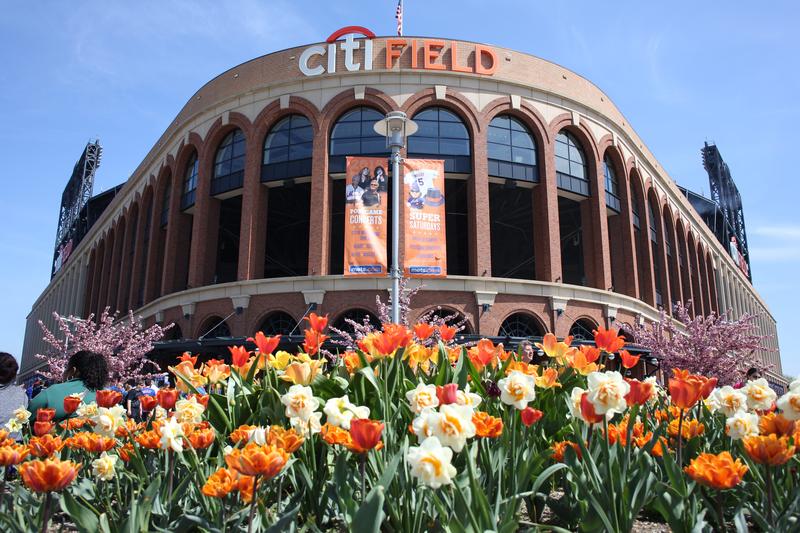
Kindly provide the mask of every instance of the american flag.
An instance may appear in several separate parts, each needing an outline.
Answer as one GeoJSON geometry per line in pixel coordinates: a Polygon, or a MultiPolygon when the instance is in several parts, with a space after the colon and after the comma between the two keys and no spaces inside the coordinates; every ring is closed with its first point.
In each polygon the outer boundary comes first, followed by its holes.
{"type": "Polygon", "coordinates": [[[403,5],[402,0],[399,0],[396,10],[397,30],[397,35],[402,37],[403,33],[403,5]]]}

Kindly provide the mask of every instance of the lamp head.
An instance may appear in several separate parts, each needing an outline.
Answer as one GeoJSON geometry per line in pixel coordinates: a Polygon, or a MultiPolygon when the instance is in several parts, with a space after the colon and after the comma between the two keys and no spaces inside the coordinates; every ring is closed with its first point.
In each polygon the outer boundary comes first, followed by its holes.
{"type": "Polygon", "coordinates": [[[385,118],[379,121],[374,124],[374,131],[380,135],[386,137],[388,147],[404,147],[406,137],[414,134],[418,129],[417,124],[410,120],[404,112],[400,111],[392,111],[387,114],[385,118]]]}

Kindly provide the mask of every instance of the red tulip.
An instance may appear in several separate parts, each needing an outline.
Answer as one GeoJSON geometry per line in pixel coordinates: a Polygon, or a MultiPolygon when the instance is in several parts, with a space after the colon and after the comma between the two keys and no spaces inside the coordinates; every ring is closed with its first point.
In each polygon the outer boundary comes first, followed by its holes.
{"type": "Polygon", "coordinates": [[[320,316],[312,312],[306,317],[312,330],[318,333],[322,333],[327,326],[328,322],[328,315],[320,316]]]}
{"type": "Polygon", "coordinates": [[[202,394],[194,393],[189,395],[189,398],[193,398],[199,403],[205,407],[207,408],[209,400],[209,395],[207,394],[202,394]]]}
{"type": "Polygon", "coordinates": [[[381,437],[384,426],[383,422],[367,419],[355,419],[351,421],[350,434],[352,441],[350,450],[357,453],[364,453],[378,446],[381,442],[381,437]]]}
{"type": "Polygon", "coordinates": [[[584,392],[581,397],[580,407],[582,416],[584,420],[588,423],[593,424],[599,423],[603,421],[603,415],[599,415],[597,414],[593,405],[588,399],[588,392],[584,392]]]}
{"type": "Polygon", "coordinates": [[[425,323],[418,323],[413,327],[414,333],[419,340],[423,341],[429,338],[433,333],[435,329],[431,324],[425,323]]]}
{"type": "Polygon", "coordinates": [[[447,342],[451,341],[454,337],[458,330],[455,326],[449,326],[443,324],[438,327],[439,334],[442,341],[447,342]]]}
{"type": "Polygon", "coordinates": [[[36,415],[36,421],[43,422],[48,422],[52,420],[55,416],[56,410],[53,408],[38,408],[36,415]]]}
{"type": "Polygon", "coordinates": [[[82,401],[82,398],[78,396],[74,396],[70,395],[65,397],[63,402],[63,406],[64,410],[67,414],[71,414],[75,412],[79,406],[82,401]]]}
{"type": "Polygon", "coordinates": [[[273,353],[277,347],[280,341],[280,335],[269,337],[265,336],[260,330],[255,336],[247,339],[249,341],[255,343],[258,349],[259,353],[265,355],[273,353]]]}
{"type": "Polygon", "coordinates": [[[628,406],[635,405],[643,405],[652,398],[655,393],[654,383],[650,382],[644,382],[634,379],[629,379],[625,378],[625,380],[630,386],[630,392],[625,397],[628,406]]]}
{"type": "Polygon", "coordinates": [[[528,427],[537,422],[543,417],[543,412],[539,410],[527,407],[520,411],[520,416],[523,423],[526,427],[528,427]]]}
{"type": "Polygon", "coordinates": [[[172,388],[168,388],[166,389],[161,389],[157,391],[156,398],[159,405],[163,408],[168,410],[173,408],[178,398],[179,390],[172,388]]]}
{"type": "Polygon", "coordinates": [[[53,429],[54,425],[51,421],[38,421],[38,420],[34,422],[33,432],[34,431],[35,436],[40,437],[49,433],[53,429]]]}
{"type": "Polygon", "coordinates": [[[150,411],[156,406],[158,402],[156,396],[152,396],[142,395],[139,400],[143,411],[150,411]]]}
{"type": "Polygon", "coordinates": [[[232,357],[232,365],[239,368],[243,367],[247,362],[249,358],[250,352],[246,350],[246,348],[242,346],[238,346],[234,347],[228,347],[232,357]]]}
{"type": "Polygon", "coordinates": [[[620,350],[619,354],[621,358],[622,366],[627,369],[630,369],[634,367],[638,364],[640,358],[639,354],[635,356],[631,354],[626,350],[620,350]]]}
{"type": "Polygon", "coordinates": [[[444,386],[436,386],[436,392],[440,405],[445,405],[452,404],[457,402],[457,398],[458,384],[452,383],[444,386]]]}
{"type": "Polygon", "coordinates": [[[600,326],[598,330],[594,331],[595,345],[600,349],[613,354],[625,346],[625,342],[624,336],[618,336],[617,330],[612,328],[607,330],[600,326]]]}
{"type": "Polygon", "coordinates": [[[120,392],[112,390],[100,390],[96,392],[96,402],[99,407],[109,408],[119,403],[122,399],[122,395],[120,392]]]}

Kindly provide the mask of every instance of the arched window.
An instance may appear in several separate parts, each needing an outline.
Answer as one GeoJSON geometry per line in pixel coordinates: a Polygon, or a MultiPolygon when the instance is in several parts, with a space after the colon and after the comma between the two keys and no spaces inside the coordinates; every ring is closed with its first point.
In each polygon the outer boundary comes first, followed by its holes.
{"type": "Polygon", "coordinates": [[[556,137],[555,148],[555,154],[558,188],[584,196],[590,196],[589,183],[587,176],[586,159],[583,150],[575,137],[570,133],[562,130],[556,137]]]}
{"type": "Polygon", "coordinates": [[[162,339],[162,342],[167,341],[172,341],[179,340],[183,338],[182,331],[178,324],[173,324],[173,326],[167,331],[162,339]]]}
{"type": "Polygon", "coordinates": [[[189,208],[195,204],[195,199],[197,184],[199,164],[197,154],[198,153],[194,152],[187,163],[184,175],[181,202],[181,209],[184,210],[189,208]]]}
{"type": "Polygon", "coordinates": [[[162,208],[160,218],[161,228],[166,227],[168,223],[172,181],[171,177],[167,177],[164,187],[162,198],[162,208]]]}
{"type": "Polygon", "coordinates": [[[488,130],[488,171],[490,176],[538,182],[536,147],[533,137],[527,127],[515,117],[501,115],[494,118],[490,123],[488,130]]]}
{"type": "Polygon", "coordinates": [[[597,325],[592,321],[585,318],[581,318],[574,322],[570,328],[569,335],[572,336],[574,340],[588,340],[590,341],[594,339],[593,331],[597,329],[597,325]]]}
{"type": "Polygon", "coordinates": [[[386,139],[375,132],[373,127],[376,122],[385,118],[382,113],[372,108],[362,106],[350,110],[342,115],[335,123],[331,132],[329,155],[329,173],[345,173],[345,156],[361,155],[365,156],[372,155],[389,155],[389,150],[386,145],[386,139]]]}
{"type": "Polygon", "coordinates": [[[662,287],[662,264],[658,236],[658,224],[652,202],[652,200],[647,201],[649,234],[653,266],[653,272],[655,287],[655,297],[657,306],[663,306],[662,287]]]}
{"type": "Polygon", "coordinates": [[[311,176],[313,143],[313,129],[309,120],[304,115],[294,114],[284,118],[274,125],[266,137],[264,143],[261,177],[261,182],[266,182],[307,176],[311,176]]]}
{"type": "Polygon", "coordinates": [[[436,159],[445,159],[445,172],[471,174],[471,158],[470,135],[461,118],[452,112],[442,107],[431,107],[417,113],[413,118],[419,128],[417,132],[408,138],[408,151],[409,157],[436,159]]]}
{"type": "Polygon", "coordinates": [[[636,186],[631,185],[631,208],[632,214],[633,224],[636,229],[640,229],[640,220],[639,197],[638,192],[636,186]]]}
{"type": "Polygon", "coordinates": [[[285,312],[281,311],[275,311],[267,315],[261,323],[258,330],[269,336],[280,334],[281,335],[288,335],[295,331],[295,333],[302,333],[301,328],[297,328],[297,323],[292,316],[285,312]]]}
{"type": "Polygon", "coordinates": [[[223,321],[221,317],[216,316],[212,316],[205,321],[202,328],[199,331],[198,338],[202,337],[204,339],[214,338],[231,337],[231,332],[227,323],[223,321]]]}
{"type": "Polygon", "coordinates": [[[216,152],[214,170],[211,185],[211,194],[215,195],[240,188],[243,184],[246,142],[243,132],[237,128],[228,134],[220,144],[216,152]]]}
{"type": "Polygon", "coordinates": [[[525,313],[514,313],[505,319],[500,328],[497,336],[520,337],[539,337],[545,334],[538,320],[532,316],[525,313]]]}
{"type": "Polygon", "coordinates": [[[369,324],[376,328],[380,328],[380,320],[371,312],[365,309],[355,308],[340,314],[333,326],[334,328],[351,334],[354,333],[354,327],[347,321],[350,320],[360,324],[364,324],[366,319],[369,319],[369,324]]]}
{"type": "Polygon", "coordinates": [[[605,156],[603,162],[605,182],[606,198],[606,203],[607,207],[618,213],[620,212],[619,185],[614,168],[609,156],[605,156]]]}

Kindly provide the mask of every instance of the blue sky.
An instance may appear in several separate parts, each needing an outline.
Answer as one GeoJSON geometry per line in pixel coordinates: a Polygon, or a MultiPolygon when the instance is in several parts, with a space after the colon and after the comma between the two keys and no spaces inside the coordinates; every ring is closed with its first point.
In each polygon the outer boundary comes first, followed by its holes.
{"type": "MultiPolygon", "coordinates": [[[[800,261],[800,210],[791,184],[796,181],[800,85],[798,25],[800,9],[795,2],[771,2],[768,7],[754,3],[639,2],[405,1],[405,34],[459,38],[504,46],[552,60],[590,79],[610,96],[671,176],[680,184],[708,195],[708,182],[699,157],[704,140],[715,141],[731,169],[743,197],[755,285],[777,319],[785,374],[800,375],[800,350],[790,342],[800,291],[797,266],[800,261]]],[[[395,1],[167,1],[155,2],[16,2],[5,6],[0,25],[0,94],[3,193],[0,197],[0,243],[5,256],[0,263],[3,303],[0,307],[0,350],[21,353],[26,314],[48,281],[60,196],[78,155],[89,138],[99,136],[105,152],[95,185],[95,193],[125,181],[189,97],[205,82],[236,64],[283,48],[323,40],[334,30],[350,24],[364,25],[380,35],[393,34],[395,1]]]]}

